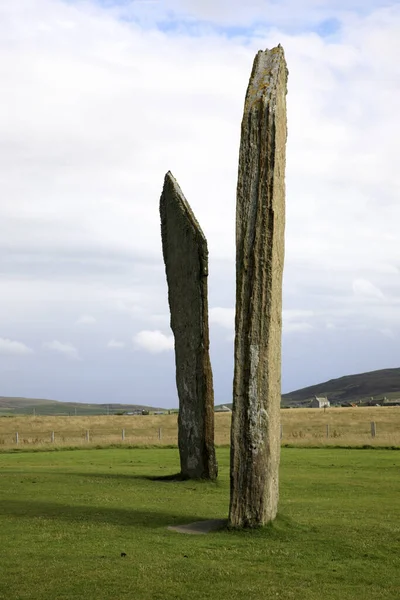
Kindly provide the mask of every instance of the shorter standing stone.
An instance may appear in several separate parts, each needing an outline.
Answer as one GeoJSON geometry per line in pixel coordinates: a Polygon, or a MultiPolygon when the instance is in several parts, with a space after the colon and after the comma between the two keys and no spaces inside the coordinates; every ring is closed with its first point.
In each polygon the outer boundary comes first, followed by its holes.
{"type": "Polygon", "coordinates": [[[168,286],[168,295],[171,317],[171,326],[175,339],[176,381],[179,399],[178,440],[182,476],[186,478],[196,478],[213,479],[217,478],[217,466],[214,443],[214,401],[212,372],[209,353],[208,300],[208,252],[206,239],[191,209],[174,177],[169,171],[165,177],[164,185],[160,201],[162,245],[168,286]]]}

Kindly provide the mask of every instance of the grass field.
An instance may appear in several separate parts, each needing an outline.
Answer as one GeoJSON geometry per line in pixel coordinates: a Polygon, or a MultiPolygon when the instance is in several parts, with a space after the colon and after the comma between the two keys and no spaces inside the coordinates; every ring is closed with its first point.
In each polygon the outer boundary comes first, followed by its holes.
{"type": "Polygon", "coordinates": [[[262,600],[268,598],[311,600],[398,600],[400,587],[400,452],[385,450],[360,450],[284,448],[282,452],[280,514],[273,526],[251,532],[222,531],[204,536],[190,536],[168,531],[167,525],[209,518],[226,518],[229,503],[228,448],[218,450],[220,476],[217,483],[164,481],[151,479],[178,472],[178,452],[173,449],[122,449],[0,454],[0,571],[0,598],[6,600],[124,600],[262,600]]]}
{"type": "MultiPolygon", "coordinates": [[[[103,416],[24,416],[0,417],[0,450],[16,447],[16,431],[19,436],[19,447],[46,446],[70,446],[89,445],[85,433],[89,430],[89,444],[98,445],[121,444],[124,429],[124,443],[132,445],[177,445],[177,415],[145,416],[103,416]],[[54,444],[51,436],[54,431],[54,444]]],[[[320,409],[287,409],[281,411],[282,421],[282,444],[294,444],[298,446],[339,445],[360,446],[367,444],[378,446],[400,446],[400,407],[367,407],[363,408],[330,408],[325,411],[320,409]],[[371,421],[376,423],[376,437],[371,439],[371,421]]],[[[215,413],[215,439],[217,445],[228,445],[230,440],[231,413],[215,413]]]]}

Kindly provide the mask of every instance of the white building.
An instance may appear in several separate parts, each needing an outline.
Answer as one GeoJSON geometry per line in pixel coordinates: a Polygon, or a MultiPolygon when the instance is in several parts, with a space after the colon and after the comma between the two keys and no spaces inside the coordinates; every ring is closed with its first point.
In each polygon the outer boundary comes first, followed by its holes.
{"type": "Polygon", "coordinates": [[[323,408],[331,406],[329,400],[325,397],[320,397],[314,396],[313,400],[311,402],[311,407],[314,408],[323,408]]]}
{"type": "Polygon", "coordinates": [[[215,412],[232,412],[231,408],[230,408],[225,405],[223,405],[215,407],[215,412]]]}

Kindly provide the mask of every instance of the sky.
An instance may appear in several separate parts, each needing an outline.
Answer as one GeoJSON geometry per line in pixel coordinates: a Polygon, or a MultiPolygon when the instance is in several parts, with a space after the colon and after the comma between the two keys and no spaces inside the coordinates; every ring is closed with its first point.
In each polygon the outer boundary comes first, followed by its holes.
{"type": "Polygon", "coordinates": [[[396,0],[239,0],[0,0],[0,191],[0,395],[105,403],[129,402],[164,407],[177,407],[174,355],[160,234],[159,203],[165,172],[172,170],[207,237],[209,249],[209,296],[211,349],[216,404],[232,401],[235,282],[235,202],[240,129],[245,93],[256,51],[282,44],[289,68],[286,221],[283,322],[282,391],[286,392],[347,374],[399,366],[400,314],[400,166],[399,162],[400,4],[396,0]]]}

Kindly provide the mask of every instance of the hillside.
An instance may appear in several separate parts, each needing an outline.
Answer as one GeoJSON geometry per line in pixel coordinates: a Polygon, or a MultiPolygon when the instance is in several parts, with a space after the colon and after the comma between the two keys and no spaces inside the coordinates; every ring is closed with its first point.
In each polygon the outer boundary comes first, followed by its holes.
{"type": "MultiPolygon", "coordinates": [[[[352,402],[369,401],[372,397],[377,401],[385,397],[390,400],[400,399],[400,368],[392,368],[345,376],[297,390],[282,395],[282,406],[299,405],[307,405],[309,400],[314,396],[327,396],[332,404],[340,404],[352,402]]],[[[24,398],[16,397],[0,397],[0,415],[88,415],[115,414],[140,410],[161,411],[166,409],[135,404],[89,404],[77,402],[62,402],[54,400],[24,398]]],[[[230,408],[232,403],[223,403],[230,408]]]]}
{"type": "Polygon", "coordinates": [[[55,415],[87,415],[116,414],[124,412],[131,412],[144,409],[149,411],[166,410],[155,407],[151,407],[143,405],[129,404],[90,404],[75,402],[63,402],[54,400],[38,399],[15,397],[0,397],[0,415],[55,415]]]}
{"type": "Polygon", "coordinates": [[[294,403],[298,404],[306,401],[315,395],[320,396],[327,396],[331,403],[338,404],[363,400],[369,401],[372,397],[377,400],[385,396],[389,399],[398,399],[400,396],[400,368],[393,368],[346,376],[290,392],[282,396],[282,406],[294,403]]]}

